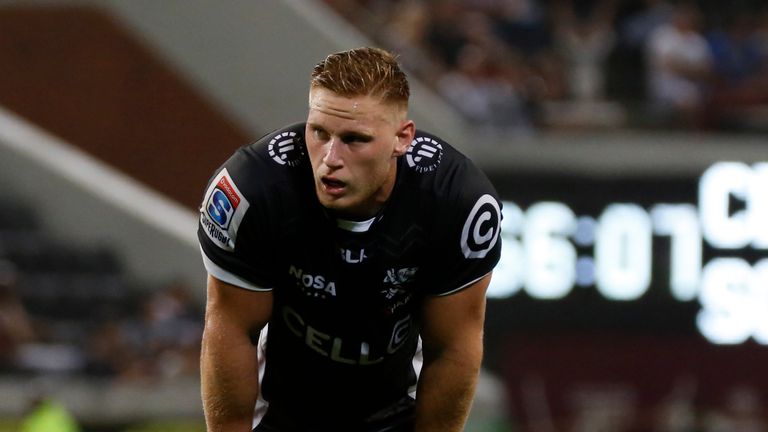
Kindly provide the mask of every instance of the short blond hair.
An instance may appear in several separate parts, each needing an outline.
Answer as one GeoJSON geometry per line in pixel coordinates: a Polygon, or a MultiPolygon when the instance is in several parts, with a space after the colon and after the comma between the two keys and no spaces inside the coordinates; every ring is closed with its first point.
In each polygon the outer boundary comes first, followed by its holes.
{"type": "Polygon", "coordinates": [[[316,65],[312,73],[311,89],[323,88],[345,97],[366,96],[380,97],[382,101],[399,105],[407,108],[410,92],[407,77],[400,67],[394,54],[379,48],[363,47],[327,55],[325,59],[316,65]]]}

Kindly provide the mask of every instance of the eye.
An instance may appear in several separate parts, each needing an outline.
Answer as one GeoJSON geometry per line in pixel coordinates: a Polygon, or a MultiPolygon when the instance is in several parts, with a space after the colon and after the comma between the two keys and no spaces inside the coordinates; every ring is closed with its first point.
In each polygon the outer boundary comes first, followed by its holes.
{"type": "Polygon", "coordinates": [[[372,141],[372,137],[368,135],[361,134],[355,133],[347,133],[349,134],[344,134],[340,137],[342,141],[346,144],[363,143],[367,143],[372,141]]]}
{"type": "Polygon", "coordinates": [[[326,141],[330,139],[330,135],[323,129],[318,127],[314,127],[312,130],[315,139],[319,141],[326,141]]]}

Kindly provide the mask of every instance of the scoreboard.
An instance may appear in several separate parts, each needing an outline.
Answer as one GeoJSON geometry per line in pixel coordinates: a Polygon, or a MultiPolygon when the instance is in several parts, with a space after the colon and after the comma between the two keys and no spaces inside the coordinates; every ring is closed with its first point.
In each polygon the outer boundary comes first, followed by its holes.
{"type": "Polygon", "coordinates": [[[742,344],[749,340],[768,345],[768,162],[750,164],[734,161],[723,161],[711,165],[695,177],[639,178],[592,178],[573,176],[516,175],[512,173],[489,173],[503,200],[502,257],[489,288],[489,310],[500,315],[494,318],[512,326],[541,325],[594,329],[622,327],[610,318],[621,320],[621,311],[627,311],[636,320],[630,325],[639,330],[679,332],[694,331],[713,344],[742,344]],[[544,317],[552,318],[555,310],[566,316],[545,322],[544,317]]]}

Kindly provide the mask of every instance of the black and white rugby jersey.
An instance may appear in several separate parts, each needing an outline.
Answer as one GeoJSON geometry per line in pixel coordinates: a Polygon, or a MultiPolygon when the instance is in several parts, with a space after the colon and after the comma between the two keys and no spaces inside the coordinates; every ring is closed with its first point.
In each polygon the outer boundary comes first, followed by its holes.
{"type": "Polygon", "coordinates": [[[395,187],[385,207],[372,219],[360,222],[337,220],[317,201],[312,172],[304,141],[304,122],[272,132],[253,144],[241,148],[219,169],[210,182],[201,207],[198,235],[207,271],[218,279],[251,290],[273,290],[273,313],[269,323],[261,395],[268,405],[265,421],[285,431],[309,424],[322,431],[322,425],[339,425],[340,420],[358,430],[411,412],[416,373],[412,362],[419,338],[420,304],[425,296],[451,295],[490,273],[500,257],[500,201],[488,178],[457,150],[433,135],[418,131],[407,153],[399,159],[395,187]]]}

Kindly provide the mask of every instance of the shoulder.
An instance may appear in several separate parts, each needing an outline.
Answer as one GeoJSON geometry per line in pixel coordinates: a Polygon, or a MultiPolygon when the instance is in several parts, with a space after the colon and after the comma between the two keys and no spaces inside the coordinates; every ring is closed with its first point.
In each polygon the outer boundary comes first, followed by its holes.
{"type": "Polygon", "coordinates": [[[259,220],[261,224],[279,219],[279,214],[287,204],[301,200],[292,195],[303,193],[304,188],[297,187],[310,171],[303,139],[304,123],[297,123],[268,133],[253,143],[240,148],[215,171],[206,188],[200,210],[202,227],[215,244],[225,250],[232,251],[241,225],[248,225],[247,221],[259,220]]]}
{"type": "Polygon", "coordinates": [[[293,172],[292,168],[298,168],[308,163],[304,138],[304,123],[297,123],[272,131],[264,135],[255,142],[240,148],[225,164],[235,168],[243,167],[248,168],[258,168],[257,172],[267,172],[274,175],[287,174],[293,172]]]}
{"type": "Polygon", "coordinates": [[[438,233],[447,238],[460,237],[458,244],[464,256],[468,258],[483,257],[496,243],[500,229],[502,204],[495,188],[485,173],[467,157],[451,145],[434,135],[419,131],[406,157],[407,171],[411,182],[417,184],[423,200],[431,203],[435,206],[434,210],[440,217],[433,221],[438,233]],[[490,235],[478,237],[477,232],[485,232],[490,235]]]}
{"type": "Polygon", "coordinates": [[[405,181],[419,188],[424,192],[432,194],[440,201],[446,200],[454,202],[465,196],[469,199],[487,193],[496,196],[495,189],[483,171],[476,166],[470,159],[450,144],[436,135],[419,130],[404,157],[404,172],[405,181]]]}
{"type": "Polygon", "coordinates": [[[226,161],[219,167],[209,185],[206,196],[210,196],[210,190],[220,186],[225,187],[229,184],[239,194],[246,198],[256,198],[299,175],[309,164],[306,154],[306,148],[304,142],[304,123],[296,123],[270,132],[264,135],[255,142],[241,147],[226,161]]]}
{"type": "Polygon", "coordinates": [[[269,132],[253,143],[240,148],[217,169],[208,184],[199,212],[198,237],[206,270],[221,281],[255,291],[262,291],[274,286],[276,282],[274,251],[278,244],[277,234],[287,219],[284,215],[293,213],[308,187],[295,187],[304,183],[311,171],[306,154],[303,136],[304,124],[298,123],[269,132]]]}
{"type": "Polygon", "coordinates": [[[429,234],[429,253],[425,254],[425,276],[431,285],[424,292],[430,295],[446,295],[460,291],[490,272],[500,258],[501,202],[494,187],[484,172],[456,148],[435,135],[419,130],[402,163],[403,171],[402,183],[415,212],[425,218],[429,234]]]}
{"type": "Polygon", "coordinates": [[[255,143],[250,146],[251,150],[257,154],[268,163],[276,171],[290,172],[290,168],[295,168],[308,164],[305,141],[304,139],[305,123],[301,122],[290,125],[273,131],[266,134],[255,143]]]}

